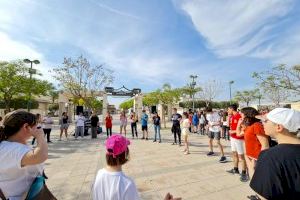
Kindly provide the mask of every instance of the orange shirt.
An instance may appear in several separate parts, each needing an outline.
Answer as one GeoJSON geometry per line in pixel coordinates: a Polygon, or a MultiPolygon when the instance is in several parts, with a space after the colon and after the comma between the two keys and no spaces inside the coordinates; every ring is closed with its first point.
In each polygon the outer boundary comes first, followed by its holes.
{"type": "Polygon", "coordinates": [[[267,137],[264,132],[264,130],[263,125],[259,122],[257,122],[247,127],[246,128],[244,132],[245,147],[246,151],[246,155],[252,158],[257,159],[261,151],[261,145],[257,137],[257,135],[259,135],[267,137]]]}

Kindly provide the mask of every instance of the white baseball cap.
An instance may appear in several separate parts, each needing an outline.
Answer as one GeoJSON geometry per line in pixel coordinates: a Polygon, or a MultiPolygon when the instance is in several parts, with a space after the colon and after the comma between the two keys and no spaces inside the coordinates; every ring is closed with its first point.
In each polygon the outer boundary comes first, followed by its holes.
{"type": "Polygon", "coordinates": [[[276,108],[270,112],[266,115],[267,119],[273,122],[274,123],[279,124],[283,126],[291,132],[297,132],[300,128],[300,112],[292,109],[284,108],[276,108]]]}

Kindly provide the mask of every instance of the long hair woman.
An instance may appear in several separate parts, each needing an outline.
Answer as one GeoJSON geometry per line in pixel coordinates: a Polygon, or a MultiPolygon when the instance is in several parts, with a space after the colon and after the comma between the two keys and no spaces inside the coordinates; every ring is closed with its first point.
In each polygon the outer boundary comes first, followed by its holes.
{"type": "Polygon", "coordinates": [[[255,117],[260,114],[259,113],[255,108],[250,107],[246,107],[241,109],[241,118],[238,124],[237,131],[237,135],[240,136],[244,135],[245,145],[245,149],[246,155],[245,157],[250,178],[252,178],[257,160],[259,155],[262,150],[269,148],[269,141],[267,136],[265,135],[263,126],[260,120],[255,117]]]}
{"type": "Polygon", "coordinates": [[[19,200],[24,199],[32,183],[37,176],[42,176],[44,168],[43,162],[48,158],[48,147],[43,134],[42,129],[37,129],[37,120],[35,115],[25,111],[18,111],[18,110],[7,114],[4,118],[3,124],[0,128],[0,188],[7,199],[19,200]],[[32,136],[36,138],[37,146],[34,150],[29,146],[27,144],[27,140],[32,136]]]}

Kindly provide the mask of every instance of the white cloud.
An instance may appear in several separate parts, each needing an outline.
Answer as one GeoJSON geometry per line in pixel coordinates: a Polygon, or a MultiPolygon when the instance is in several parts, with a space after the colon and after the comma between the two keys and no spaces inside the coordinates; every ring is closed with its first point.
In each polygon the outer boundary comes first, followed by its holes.
{"type": "Polygon", "coordinates": [[[1,43],[0,50],[0,60],[11,60],[28,58],[37,59],[43,59],[43,55],[35,50],[34,48],[29,45],[25,44],[21,42],[16,41],[11,38],[6,34],[2,32],[0,32],[0,45],[1,43]]]}
{"type": "Polygon", "coordinates": [[[196,29],[207,41],[207,46],[215,51],[220,57],[226,57],[244,55],[250,52],[257,47],[270,38],[271,28],[276,25],[276,20],[286,15],[291,9],[293,4],[293,0],[246,0],[242,1],[238,0],[225,1],[187,0],[176,2],[186,13],[191,19],[196,29]]]}

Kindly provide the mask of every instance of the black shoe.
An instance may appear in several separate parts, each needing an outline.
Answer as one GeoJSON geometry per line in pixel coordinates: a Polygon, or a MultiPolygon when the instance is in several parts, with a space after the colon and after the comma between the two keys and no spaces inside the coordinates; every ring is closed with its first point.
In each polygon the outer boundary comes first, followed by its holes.
{"type": "Polygon", "coordinates": [[[219,161],[221,163],[223,163],[227,162],[227,161],[225,156],[222,156],[219,161]]]}
{"type": "Polygon", "coordinates": [[[262,200],[256,195],[251,195],[246,197],[249,199],[252,200],[262,200]]]}
{"type": "Polygon", "coordinates": [[[214,155],[214,152],[211,152],[207,153],[207,156],[211,156],[214,155]]]}
{"type": "Polygon", "coordinates": [[[173,141],[172,145],[178,144],[176,142],[174,143],[173,141]]]}
{"type": "Polygon", "coordinates": [[[241,182],[247,182],[249,179],[249,175],[248,177],[247,173],[242,173],[240,179],[241,182]]]}
{"type": "Polygon", "coordinates": [[[161,143],[161,140],[158,142],[161,143]]]}
{"type": "Polygon", "coordinates": [[[148,140],[148,138],[145,139],[148,140]]]}
{"type": "Polygon", "coordinates": [[[142,138],[142,140],[146,138],[142,137],[141,140],[142,138]]]}
{"type": "Polygon", "coordinates": [[[156,140],[153,140],[153,142],[156,142],[156,140]]]}
{"type": "Polygon", "coordinates": [[[227,170],[228,173],[235,174],[240,174],[238,168],[237,170],[235,169],[230,169],[232,170],[227,170]]]}
{"type": "Polygon", "coordinates": [[[54,143],[52,141],[48,141],[47,143],[54,143]]]}

